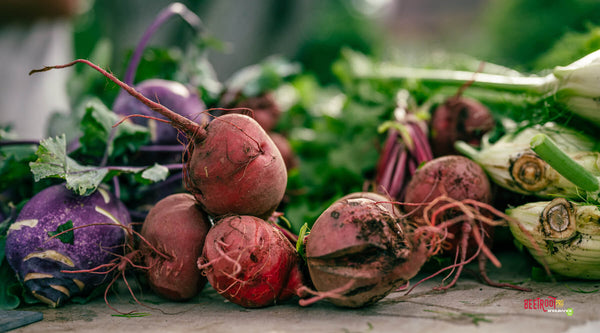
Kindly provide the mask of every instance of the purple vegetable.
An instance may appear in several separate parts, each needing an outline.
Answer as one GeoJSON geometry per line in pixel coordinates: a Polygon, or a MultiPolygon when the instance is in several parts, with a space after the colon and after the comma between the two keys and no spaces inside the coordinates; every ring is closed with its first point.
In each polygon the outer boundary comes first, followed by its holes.
{"type": "Polygon", "coordinates": [[[16,220],[10,227],[7,235],[5,250],[7,260],[27,289],[39,300],[53,307],[60,306],[73,296],[86,296],[99,285],[110,280],[105,274],[87,272],[69,273],[69,271],[89,270],[108,263],[124,253],[127,232],[122,226],[127,227],[131,221],[126,207],[111,193],[101,188],[88,196],[78,196],[60,184],[47,188],[37,194],[24,206],[16,220]]]}
{"type": "MultiPolygon", "coordinates": [[[[205,115],[198,112],[207,109],[205,105],[194,92],[184,85],[178,82],[160,79],[150,79],[137,84],[134,88],[143,95],[150,99],[163,105],[185,117],[190,118],[198,117],[197,122],[200,123],[207,120],[205,115]]],[[[178,144],[177,139],[177,130],[173,128],[170,124],[151,119],[141,118],[133,118],[133,121],[141,125],[149,126],[152,144],[178,144]]],[[[118,114],[125,116],[133,115],[135,114],[164,119],[167,119],[162,116],[156,116],[156,113],[134,97],[126,93],[120,93],[113,106],[113,111],[118,114]]]]}
{"type": "MultiPolygon", "coordinates": [[[[201,124],[209,119],[205,114],[198,114],[199,110],[205,110],[206,106],[194,90],[179,82],[160,79],[149,79],[136,85],[135,89],[143,95],[152,100],[163,105],[181,115],[188,118],[198,117],[195,121],[201,124]]],[[[176,2],[171,4],[161,11],[145,32],[135,50],[124,78],[124,82],[131,86],[133,86],[136,71],[146,46],[152,36],[161,25],[174,15],[178,15],[197,31],[203,30],[202,23],[198,16],[189,10],[185,5],[176,2]]],[[[147,116],[156,117],[155,113],[135,98],[125,92],[121,92],[115,101],[113,107],[115,113],[125,116],[137,114],[147,116]]],[[[135,121],[140,124],[149,126],[151,131],[151,142],[159,144],[177,144],[177,132],[168,124],[139,118],[135,121]]],[[[167,119],[159,115],[158,118],[167,119]]]]}

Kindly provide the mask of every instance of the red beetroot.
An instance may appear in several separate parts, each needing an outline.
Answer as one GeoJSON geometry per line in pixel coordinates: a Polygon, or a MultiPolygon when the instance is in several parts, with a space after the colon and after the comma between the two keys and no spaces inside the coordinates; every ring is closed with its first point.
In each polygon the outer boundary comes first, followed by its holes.
{"type": "Polygon", "coordinates": [[[299,256],[293,246],[280,231],[264,220],[251,216],[236,216],[225,217],[217,222],[213,228],[208,233],[202,255],[198,260],[198,266],[207,277],[210,284],[223,296],[232,302],[247,308],[255,308],[269,306],[289,299],[293,296],[299,294],[298,290],[303,287],[303,279],[299,256]]]}
{"type": "Polygon", "coordinates": [[[275,132],[270,132],[269,135],[280,152],[285,163],[287,170],[293,169],[298,165],[298,161],[296,156],[289,142],[285,136],[279,133],[275,132]]]}
{"type": "Polygon", "coordinates": [[[170,110],[164,106],[147,98],[103,69],[87,60],[78,59],[64,65],[51,66],[31,71],[30,74],[55,68],[64,68],[79,63],[83,63],[95,69],[152,109],[170,120],[171,125],[185,134],[188,138],[188,155],[184,169],[188,190],[193,194],[208,214],[218,216],[228,214],[253,215],[268,218],[283,198],[287,182],[287,171],[280,153],[268,135],[256,121],[247,116],[239,114],[228,114],[217,118],[206,125],[201,125],[170,110]]]}
{"type": "Polygon", "coordinates": [[[140,249],[144,256],[145,263],[148,268],[146,274],[151,289],[157,294],[170,300],[181,301],[192,298],[200,292],[206,283],[206,279],[197,267],[196,260],[201,255],[207,233],[210,227],[210,223],[207,216],[197,204],[193,196],[187,193],[171,194],[156,203],[149,212],[142,227],[141,234],[147,242],[141,243],[140,249]],[[166,256],[159,255],[148,243],[152,245],[166,256]]]}
{"type": "Polygon", "coordinates": [[[476,100],[457,95],[446,100],[446,102],[437,107],[433,114],[431,122],[431,146],[434,156],[441,156],[455,154],[454,143],[459,140],[464,141],[475,146],[479,145],[482,135],[493,128],[495,124],[493,117],[488,108],[476,100]]]}
{"type": "Polygon", "coordinates": [[[424,204],[421,206],[406,206],[406,210],[412,214],[411,218],[418,219],[422,219],[423,208],[426,204],[443,195],[455,200],[473,199],[487,204],[491,203],[492,197],[491,185],[487,176],[482,168],[475,162],[463,156],[455,155],[449,155],[436,158],[426,163],[420,168],[415,173],[406,187],[405,202],[415,204],[424,204]]]}
{"type": "Polygon", "coordinates": [[[306,240],[306,252],[310,278],[319,293],[332,293],[327,299],[337,306],[355,308],[373,304],[404,284],[417,273],[428,257],[427,249],[421,244],[417,244],[411,238],[386,197],[373,193],[354,193],[338,200],[322,213],[313,226],[306,240]]]}
{"type": "Polygon", "coordinates": [[[264,218],[268,218],[277,207],[281,201],[287,185],[287,172],[281,154],[271,139],[257,123],[248,116],[237,114],[226,114],[213,120],[207,128],[207,136],[201,143],[191,146],[189,152],[190,156],[184,174],[187,188],[210,214],[218,216],[228,214],[251,215],[264,218]]]}
{"type": "Polygon", "coordinates": [[[254,119],[267,131],[273,130],[279,121],[281,114],[281,110],[274,98],[272,93],[268,92],[255,97],[251,97],[243,99],[236,104],[233,108],[248,108],[252,110],[254,119]]]}
{"type": "MultiPolygon", "coordinates": [[[[406,206],[406,211],[410,213],[410,219],[420,225],[425,224],[423,214],[426,205],[442,195],[454,200],[459,201],[470,199],[487,204],[492,203],[492,192],[489,180],[483,169],[475,162],[465,157],[457,155],[448,155],[433,159],[425,164],[416,172],[406,188],[405,203],[414,204],[423,204],[419,206],[406,206]]],[[[454,224],[447,230],[455,237],[448,240],[448,250],[454,250],[460,240],[462,232],[460,224],[454,224]]],[[[450,219],[463,213],[458,209],[448,209],[443,212],[443,219],[450,219]]],[[[479,246],[471,239],[469,246],[469,253],[473,253],[479,246]]],[[[442,204],[438,204],[427,208],[431,213],[442,204]]],[[[489,235],[494,228],[485,227],[489,235]]],[[[489,242],[492,238],[487,238],[489,242]]]]}
{"type": "Polygon", "coordinates": [[[485,262],[489,258],[495,266],[500,267],[500,263],[490,250],[493,227],[501,224],[493,220],[494,216],[502,215],[491,206],[492,198],[491,186],[486,174],[480,166],[473,161],[465,157],[456,155],[448,155],[433,159],[417,170],[410,182],[407,184],[405,200],[409,218],[413,224],[422,226],[416,230],[432,230],[432,244],[438,243],[437,239],[444,241],[444,247],[455,259],[455,263],[441,270],[433,275],[452,269],[454,277],[450,283],[436,289],[447,289],[454,285],[461,274],[464,265],[479,257],[480,273],[485,282],[491,285],[523,290],[524,288],[508,284],[499,284],[491,281],[487,276],[485,270],[485,262]],[[418,206],[407,205],[412,203],[418,206]]]}

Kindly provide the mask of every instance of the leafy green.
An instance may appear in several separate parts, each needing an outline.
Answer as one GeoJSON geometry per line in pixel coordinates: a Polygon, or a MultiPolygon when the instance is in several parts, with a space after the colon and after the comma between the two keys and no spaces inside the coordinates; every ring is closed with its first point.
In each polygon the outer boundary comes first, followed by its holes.
{"type": "Polygon", "coordinates": [[[66,150],[65,134],[58,137],[45,139],[41,141],[37,153],[38,159],[30,163],[30,167],[36,181],[45,178],[51,177],[65,179],[67,187],[80,195],[88,195],[95,191],[102,182],[108,179],[123,173],[140,173],[142,179],[149,181],[160,181],[166,179],[169,170],[164,167],[154,166],[150,168],[141,167],[113,166],[98,167],[81,165],[67,155],[66,150]],[[148,170],[152,171],[143,172],[148,170]]]}
{"type": "Polygon", "coordinates": [[[96,99],[90,99],[85,106],[85,112],[80,124],[82,135],[79,140],[81,144],[81,153],[95,157],[107,155],[111,160],[115,160],[119,157],[135,151],[141,146],[148,143],[149,139],[149,130],[145,127],[128,122],[122,122],[118,126],[112,127],[119,121],[119,117],[105,106],[102,102],[96,99]]]}
{"type": "Polygon", "coordinates": [[[279,128],[288,133],[289,140],[300,161],[300,167],[288,173],[288,191],[291,195],[290,201],[285,210],[285,216],[289,218],[293,226],[293,231],[297,233],[306,222],[310,227],[323,210],[332,202],[338,198],[349,193],[362,190],[365,181],[372,177],[378,157],[378,143],[381,139],[377,129],[382,121],[389,119],[392,110],[388,106],[364,101],[358,96],[345,94],[338,89],[320,87],[313,78],[304,76],[292,81],[292,85],[299,95],[298,101],[280,120],[279,128]]]}
{"type": "Polygon", "coordinates": [[[135,173],[135,178],[138,183],[143,184],[149,184],[155,182],[161,181],[165,179],[169,172],[168,168],[156,163],[152,166],[144,169],[140,172],[135,173]]]}
{"type": "Polygon", "coordinates": [[[56,236],[60,241],[66,244],[71,244],[71,246],[74,242],[74,237],[73,224],[72,220],[68,220],[68,221],[62,224],[57,227],[56,231],[48,231],[47,236],[52,237],[56,236]]]}
{"type": "Polygon", "coordinates": [[[0,285],[0,310],[9,310],[17,308],[21,303],[20,295],[23,293],[23,288],[14,271],[10,266],[4,257],[4,245],[5,241],[3,237],[0,241],[0,248],[2,248],[2,258],[0,261],[0,281],[3,281],[0,285]]]}
{"type": "Polygon", "coordinates": [[[276,56],[272,56],[257,64],[242,68],[231,77],[226,84],[228,89],[232,91],[239,91],[243,96],[248,97],[257,96],[264,92],[273,90],[283,84],[284,80],[289,77],[300,72],[300,68],[299,64],[293,63],[281,57],[276,56]]]}
{"type": "MultiPolygon", "coordinates": [[[[5,250],[6,236],[2,233],[0,233],[0,281],[3,283],[0,283],[0,310],[8,310],[17,308],[21,303],[20,295],[24,294],[24,289],[13,269],[9,265],[5,257],[5,250]]],[[[8,224],[10,220],[2,221],[2,224],[8,224]]]]}
{"type": "Polygon", "coordinates": [[[305,237],[310,233],[307,222],[300,229],[298,233],[298,239],[296,243],[296,249],[299,254],[302,258],[306,259],[305,246],[304,245],[305,237]]]}

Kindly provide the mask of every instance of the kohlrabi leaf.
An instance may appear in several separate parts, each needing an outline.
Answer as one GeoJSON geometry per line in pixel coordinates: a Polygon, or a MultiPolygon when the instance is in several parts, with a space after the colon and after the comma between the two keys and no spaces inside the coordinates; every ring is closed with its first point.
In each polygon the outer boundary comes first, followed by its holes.
{"type": "Polygon", "coordinates": [[[165,167],[160,168],[155,165],[149,168],[145,167],[105,166],[87,166],[81,165],[67,155],[66,150],[65,134],[57,137],[45,139],[41,141],[37,152],[37,160],[30,163],[30,167],[36,181],[45,178],[60,178],[65,180],[67,188],[80,195],[90,195],[104,181],[120,174],[125,173],[141,174],[141,179],[148,181],[160,181],[166,179],[168,171],[165,167]],[[151,170],[148,175],[144,175],[145,170],[151,170]]]}

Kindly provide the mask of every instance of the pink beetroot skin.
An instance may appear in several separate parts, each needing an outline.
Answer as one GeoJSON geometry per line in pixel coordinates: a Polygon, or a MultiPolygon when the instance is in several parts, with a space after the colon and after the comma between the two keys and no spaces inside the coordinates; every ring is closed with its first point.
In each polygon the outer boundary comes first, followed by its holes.
{"type": "Polygon", "coordinates": [[[145,220],[140,234],[160,252],[166,255],[166,258],[157,253],[144,242],[141,243],[140,248],[144,256],[145,263],[149,268],[146,273],[151,289],[157,294],[168,299],[178,301],[187,300],[197,295],[203,288],[206,283],[206,279],[197,267],[196,260],[201,255],[207,233],[210,227],[210,223],[206,215],[199,206],[192,195],[185,193],[181,193],[168,196],[158,202],[150,211],[145,220]]]}
{"type": "Polygon", "coordinates": [[[435,157],[456,154],[454,143],[459,140],[464,141],[475,146],[479,145],[482,135],[489,131],[495,126],[495,121],[489,109],[478,101],[473,99],[460,96],[453,96],[435,109],[431,121],[431,147],[435,157]]]}
{"type": "Polygon", "coordinates": [[[213,228],[208,233],[202,255],[198,260],[198,266],[207,277],[212,287],[223,296],[234,303],[247,308],[255,308],[269,306],[289,299],[297,294],[302,285],[303,278],[300,267],[300,259],[294,247],[281,232],[265,221],[256,216],[227,216],[217,222],[213,228]]]}
{"type": "Polygon", "coordinates": [[[328,300],[337,306],[357,308],[370,305],[375,303],[406,282],[416,274],[427,258],[426,249],[419,244],[413,244],[408,232],[392,206],[384,196],[373,193],[354,193],[336,201],[316,220],[306,240],[306,254],[311,281],[319,293],[329,295],[328,300]]]}
{"type": "Polygon", "coordinates": [[[185,169],[186,186],[210,215],[219,216],[228,214],[251,215],[266,219],[272,214],[282,200],[287,184],[287,171],[281,154],[267,133],[250,117],[239,114],[226,114],[213,120],[208,127],[206,138],[191,147],[189,160],[185,169]]]}
{"type": "MultiPolygon", "coordinates": [[[[407,185],[406,190],[405,203],[422,204],[418,206],[406,206],[406,210],[409,214],[409,219],[420,225],[426,224],[424,214],[426,206],[430,215],[448,201],[437,204],[430,204],[439,197],[444,196],[455,201],[474,200],[486,204],[492,204],[492,193],[491,184],[485,172],[478,164],[466,157],[457,155],[448,155],[433,159],[418,169],[411,180],[407,185]]],[[[448,241],[450,245],[449,249],[455,249],[461,238],[461,224],[454,224],[447,229],[455,237],[448,241]]],[[[463,213],[457,208],[444,210],[440,217],[442,221],[457,217],[463,213]]],[[[477,245],[471,238],[470,249],[477,249],[477,245]]],[[[488,225],[483,226],[490,235],[493,229],[488,225]]]]}

